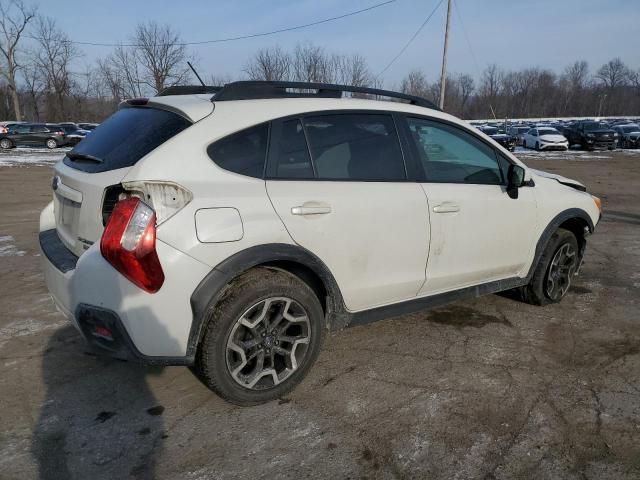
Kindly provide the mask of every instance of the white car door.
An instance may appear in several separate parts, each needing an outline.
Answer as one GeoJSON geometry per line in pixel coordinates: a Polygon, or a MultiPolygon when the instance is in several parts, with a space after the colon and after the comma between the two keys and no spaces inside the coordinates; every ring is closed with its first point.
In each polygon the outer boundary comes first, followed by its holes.
{"type": "Polygon", "coordinates": [[[317,114],[274,122],[267,171],[267,191],[275,209],[295,242],[318,256],[334,275],[349,310],[355,311],[414,298],[424,282],[429,240],[429,223],[426,197],[420,185],[407,179],[402,152],[392,116],[385,114],[341,114],[317,114]]]}
{"type": "Polygon", "coordinates": [[[426,281],[419,295],[429,295],[512,277],[525,276],[535,243],[536,203],[533,188],[522,187],[516,200],[507,195],[505,179],[509,161],[490,145],[461,127],[433,119],[409,118],[405,120],[413,143],[413,151],[424,171],[423,187],[429,203],[431,232],[431,243],[426,272],[426,281]]]}

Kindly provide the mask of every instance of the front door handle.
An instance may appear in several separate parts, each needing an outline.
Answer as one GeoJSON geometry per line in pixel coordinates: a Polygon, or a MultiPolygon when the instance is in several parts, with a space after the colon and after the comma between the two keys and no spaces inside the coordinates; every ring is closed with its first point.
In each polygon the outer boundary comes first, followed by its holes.
{"type": "Polygon", "coordinates": [[[291,215],[302,215],[304,216],[309,215],[315,215],[326,214],[331,213],[331,207],[326,205],[324,206],[313,206],[303,205],[301,206],[296,206],[291,208],[291,215]]]}
{"type": "Polygon", "coordinates": [[[461,211],[459,205],[449,202],[445,202],[441,204],[433,207],[433,212],[438,213],[451,213],[457,212],[461,211]]]}

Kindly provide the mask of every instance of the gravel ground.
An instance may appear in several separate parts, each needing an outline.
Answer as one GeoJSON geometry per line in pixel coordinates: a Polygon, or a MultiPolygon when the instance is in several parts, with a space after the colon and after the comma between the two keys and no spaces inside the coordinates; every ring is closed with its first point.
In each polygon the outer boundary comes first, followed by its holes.
{"type": "Polygon", "coordinates": [[[558,153],[516,152],[531,166],[578,179],[604,199],[605,216],[588,246],[585,266],[567,298],[559,305],[537,308],[495,295],[453,304],[446,308],[395,318],[329,335],[319,360],[307,379],[288,397],[259,407],[242,408],[229,405],[204,388],[186,368],[152,369],[86,354],[82,339],[52,307],[40,273],[37,234],[38,213],[50,198],[51,163],[61,157],[60,151],[23,149],[0,154],[0,367],[0,479],[95,479],[158,478],[164,479],[317,478],[639,479],[640,471],[640,152],[558,153]]]}

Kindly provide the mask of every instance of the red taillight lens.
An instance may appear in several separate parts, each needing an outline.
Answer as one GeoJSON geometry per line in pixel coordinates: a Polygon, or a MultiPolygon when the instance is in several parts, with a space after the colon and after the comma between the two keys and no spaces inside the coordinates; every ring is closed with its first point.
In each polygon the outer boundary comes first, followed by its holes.
{"type": "Polygon", "coordinates": [[[138,198],[132,197],[118,202],[109,218],[101,239],[100,246],[102,255],[112,266],[133,283],[148,292],[153,293],[158,291],[164,282],[164,274],[156,250],[156,219],[155,212],[138,198]]]}

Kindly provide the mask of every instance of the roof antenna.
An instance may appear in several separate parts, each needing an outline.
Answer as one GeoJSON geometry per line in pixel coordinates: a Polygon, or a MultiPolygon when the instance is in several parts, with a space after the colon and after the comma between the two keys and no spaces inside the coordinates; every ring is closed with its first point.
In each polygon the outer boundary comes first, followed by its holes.
{"type": "Polygon", "coordinates": [[[187,63],[190,68],[193,72],[203,87],[207,86],[205,84],[193,66],[188,60],[187,63]]]}

